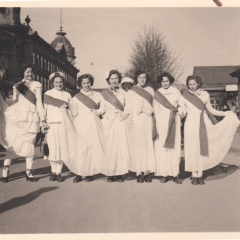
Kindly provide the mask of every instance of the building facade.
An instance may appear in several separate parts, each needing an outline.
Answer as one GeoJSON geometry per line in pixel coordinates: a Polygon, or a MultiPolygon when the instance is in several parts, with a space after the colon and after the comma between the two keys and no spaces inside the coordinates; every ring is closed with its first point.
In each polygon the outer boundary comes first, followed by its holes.
{"type": "Polygon", "coordinates": [[[74,49],[69,41],[65,38],[66,33],[63,32],[62,29],[58,32],[52,44],[48,43],[39,36],[37,32],[32,30],[29,24],[31,19],[27,16],[25,20],[25,24],[20,24],[20,8],[0,8],[0,81],[7,83],[13,84],[19,81],[23,78],[20,73],[21,64],[31,64],[34,68],[34,80],[41,82],[43,87],[43,93],[52,88],[51,84],[49,80],[49,75],[54,72],[59,71],[65,73],[66,77],[65,90],[69,92],[73,95],[77,92],[77,74],[79,71],[75,66],[74,60],[76,57],[74,53],[74,49]]]}

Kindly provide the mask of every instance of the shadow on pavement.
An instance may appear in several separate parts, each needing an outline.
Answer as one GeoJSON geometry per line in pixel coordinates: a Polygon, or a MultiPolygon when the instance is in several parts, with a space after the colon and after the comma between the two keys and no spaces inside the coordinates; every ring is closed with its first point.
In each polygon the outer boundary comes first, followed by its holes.
{"type": "Polygon", "coordinates": [[[24,196],[14,198],[4,203],[0,204],[0,214],[12,209],[16,208],[29,203],[33,201],[41,195],[41,194],[58,189],[58,187],[45,187],[37,190],[24,196]]]}

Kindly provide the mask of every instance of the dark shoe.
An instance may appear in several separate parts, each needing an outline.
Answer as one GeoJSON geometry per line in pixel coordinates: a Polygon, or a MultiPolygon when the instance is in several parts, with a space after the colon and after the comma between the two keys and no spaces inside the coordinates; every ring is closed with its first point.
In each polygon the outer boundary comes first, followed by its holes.
{"type": "Polygon", "coordinates": [[[148,174],[144,176],[144,177],[145,182],[149,182],[148,183],[152,182],[152,180],[150,176],[150,174],[148,174]]]}
{"type": "Polygon", "coordinates": [[[124,182],[124,180],[122,176],[123,175],[120,175],[116,177],[118,183],[119,182],[124,182]]]}
{"type": "Polygon", "coordinates": [[[200,185],[204,185],[205,183],[202,177],[199,177],[198,180],[198,184],[200,185]]]}
{"type": "Polygon", "coordinates": [[[76,175],[76,176],[73,180],[74,183],[78,183],[78,182],[82,181],[82,176],[78,175],[76,175]]]}
{"type": "Polygon", "coordinates": [[[30,171],[28,175],[26,171],[25,174],[25,176],[27,181],[33,182],[37,182],[39,180],[35,178],[32,176],[32,171],[30,171]]]}
{"type": "Polygon", "coordinates": [[[87,176],[85,179],[86,182],[90,182],[93,181],[93,176],[87,176]]]}
{"type": "Polygon", "coordinates": [[[169,181],[168,177],[162,177],[160,180],[161,183],[165,183],[169,181]]]}
{"type": "Polygon", "coordinates": [[[2,181],[3,183],[7,183],[8,181],[8,177],[2,177],[2,181]]]}
{"type": "Polygon", "coordinates": [[[173,181],[178,184],[182,184],[182,180],[178,177],[174,177],[173,180],[173,181]]]}
{"type": "Polygon", "coordinates": [[[197,177],[193,177],[191,183],[194,185],[198,185],[198,178],[197,177]]]}
{"type": "Polygon", "coordinates": [[[144,183],[144,176],[142,175],[138,175],[137,178],[137,182],[140,183],[144,183]]]}
{"type": "Polygon", "coordinates": [[[57,181],[59,182],[63,182],[64,180],[64,179],[61,175],[61,174],[60,172],[57,176],[57,181]]]}
{"type": "Polygon", "coordinates": [[[115,177],[114,176],[110,176],[107,178],[107,182],[114,182],[115,181],[115,177]]]}
{"type": "Polygon", "coordinates": [[[57,177],[55,173],[51,173],[51,175],[49,179],[51,181],[56,181],[57,179],[57,177]]]}

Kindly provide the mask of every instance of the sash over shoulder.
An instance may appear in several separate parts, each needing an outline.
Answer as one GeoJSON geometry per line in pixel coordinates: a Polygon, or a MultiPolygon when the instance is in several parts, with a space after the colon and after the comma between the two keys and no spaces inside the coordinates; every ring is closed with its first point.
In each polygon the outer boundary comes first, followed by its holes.
{"type": "Polygon", "coordinates": [[[97,109],[99,108],[97,104],[89,97],[84,94],[81,91],[75,95],[76,98],[87,107],[90,109],[98,110],[97,109]]]}
{"type": "Polygon", "coordinates": [[[145,99],[151,104],[149,105],[152,105],[153,99],[152,95],[142,88],[135,85],[129,90],[131,90],[135,92],[145,99]]]}
{"type": "Polygon", "coordinates": [[[206,109],[206,114],[207,114],[212,123],[212,124],[216,124],[217,122],[216,118],[211,114],[204,104],[201,99],[198,98],[198,97],[191,93],[187,90],[185,90],[182,95],[183,97],[191,103],[198,109],[202,111],[200,115],[199,137],[200,139],[200,154],[203,156],[208,156],[209,154],[208,140],[206,126],[204,122],[204,112],[206,109]]]}
{"type": "MultiPolygon", "coordinates": [[[[149,102],[149,103],[152,107],[153,99],[153,98],[151,94],[142,88],[135,85],[129,90],[132,90],[133,91],[142,97],[149,102]]],[[[156,124],[156,120],[154,112],[152,115],[153,122],[152,137],[154,140],[158,135],[156,124]]]]}
{"type": "Polygon", "coordinates": [[[110,89],[105,89],[107,90],[103,90],[101,93],[104,99],[110,103],[115,107],[122,111],[124,111],[124,106],[122,104],[117,98],[114,94],[110,89]]]}
{"type": "Polygon", "coordinates": [[[60,99],[55,98],[46,94],[44,94],[44,103],[47,104],[57,107],[61,108],[60,107],[65,103],[66,104],[68,104],[68,103],[60,99]]]}
{"type": "MultiPolygon", "coordinates": [[[[28,88],[25,94],[26,95],[24,95],[20,93],[21,95],[25,97],[28,101],[35,105],[36,105],[36,97],[34,93],[26,86],[28,88]]],[[[23,81],[19,82],[14,85],[18,91],[18,87],[22,82],[23,81]]]]}
{"type": "Polygon", "coordinates": [[[176,125],[176,121],[175,121],[177,110],[178,112],[178,108],[173,106],[163,94],[158,91],[156,91],[154,95],[154,99],[163,106],[171,111],[170,114],[168,126],[168,131],[164,146],[166,148],[174,148],[175,144],[176,125]]]}

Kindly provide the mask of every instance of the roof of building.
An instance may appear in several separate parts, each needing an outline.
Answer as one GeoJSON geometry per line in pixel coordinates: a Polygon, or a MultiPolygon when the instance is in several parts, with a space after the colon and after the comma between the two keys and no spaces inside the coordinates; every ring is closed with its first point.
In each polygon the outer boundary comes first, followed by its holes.
{"type": "Polygon", "coordinates": [[[62,29],[55,34],[57,34],[55,38],[51,43],[51,45],[56,51],[60,51],[62,49],[59,46],[63,45],[65,49],[67,57],[75,58],[75,49],[72,45],[70,41],[65,37],[66,33],[62,31],[62,29]]]}
{"type": "Polygon", "coordinates": [[[226,85],[231,84],[238,84],[238,80],[236,77],[232,77],[230,74],[240,68],[240,66],[195,66],[194,69],[193,74],[196,75],[200,76],[203,82],[203,87],[209,89],[222,90],[220,89],[225,88],[226,85]]]}

